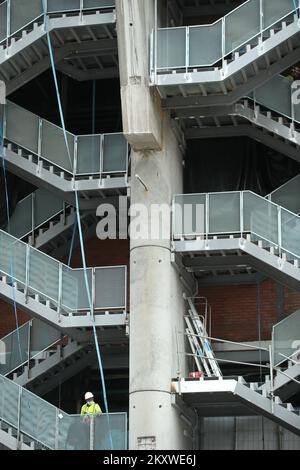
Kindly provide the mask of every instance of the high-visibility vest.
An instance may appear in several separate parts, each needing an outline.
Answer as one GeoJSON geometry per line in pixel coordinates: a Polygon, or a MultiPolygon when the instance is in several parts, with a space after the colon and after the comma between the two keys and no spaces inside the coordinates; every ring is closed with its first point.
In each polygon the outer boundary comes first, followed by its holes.
{"type": "Polygon", "coordinates": [[[99,405],[95,403],[94,403],[90,405],[86,404],[82,406],[81,411],[81,415],[87,415],[85,414],[92,415],[101,414],[102,412],[102,411],[99,405]]]}

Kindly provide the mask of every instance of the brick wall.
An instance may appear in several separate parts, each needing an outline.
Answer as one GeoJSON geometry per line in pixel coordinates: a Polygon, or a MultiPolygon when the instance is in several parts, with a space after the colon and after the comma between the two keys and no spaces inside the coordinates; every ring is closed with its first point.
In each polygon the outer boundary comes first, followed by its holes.
{"type": "MultiPolygon", "coordinates": [[[[16,329],[14,310],[13,306],[4,301],[0,300],[0,338],[2,338],[8,334],[12,331],[16,329]]],[[[25,313],[19,310],[18,311],[18,319],[20,326],[30,320],[30,317],[25,313]]]]}
{"type": "MultiPolygon", "coordinates": [[[[87,266],[93,267],[125,265],[129,266],[129,240],[107,240],[101,241],[96,238],[94,238],[85,243],[85,251],[87,266]]],[[[77,268],[82,267],[82,260],[80,248],[77,248],[74,252],[72,259],[72,267],[77,268]]]]}
{"type": "Polygon", "coordinates": [[[277,288],[276,283],[270,280],[266,280],[260,286],[260,293],[256,285],[238,286],[219,286],[200,288],[199,295],[207,297],[208,301],[212,308],[212,336],[222,339],[237,341],[257,341],[259,338],[258,316],[260,312],[261,340],[269,340],[271,337],[271,326],[280,320],[279,315],[286,316],[300,308],[300,294],[287,288],[284,288],[283,303],[283,311],[278,311],[277,300],[277,288]]]}

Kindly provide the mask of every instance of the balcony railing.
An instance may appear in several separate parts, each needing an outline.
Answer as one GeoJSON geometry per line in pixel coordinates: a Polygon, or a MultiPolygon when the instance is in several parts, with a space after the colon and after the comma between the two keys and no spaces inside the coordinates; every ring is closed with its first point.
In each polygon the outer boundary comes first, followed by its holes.
{"type": "MultiPolygon", "coordinates": [[[[41,20],[44,12],[43,7],[43,0],[28,0],[24,1],[16,0],[5,0],[0,6],[0,44],[4,43],[11,37],[17,34],[34,22],[41,20]]],[[[45,0],[47,14],[71,14],[78,11],[81,15],[83,11],[95,10],[97,11],[102,10],[111,9],[115,7],[115,0],[45,0]]]]}
{"type": "Polygon", "coordinates": [[[126,311],[126,300],[127,270],[126,266],[101,267],[88,268],[86,273],[89,287],[89,296],[86,289],[85,274],[83,269],[72,269],[64,264],[6,233],[0,230],[0,274],[13,278],[15,282],[22,286],[27,295],[39,294],[40,299],[47,301],[60,313],[64,315],[74,314],[82,312],[91,312],[91,306],[94,313],[101,311],[126,311]]]}
{"type": "Polygon", "coordinates": [[[43,322],[37,319],[33,319],[21,326],[18,331],[16,330],[12,332],[0,340],[0,375],[6,376],[15,370],[41,354],[62,339],[62,334],[58,330],[43,322]]]}
{"type": "Polygon", "coordinates": [[[275,367],[288,360],[293,360],[299,363],[300,357],[300,309],[293,314],[289,316],[277,324],[273,326],[272,342],[273,344],[273,362],[275,367]]]}
{"type": "Polygon", "coordinates": [[[7,102],[4,108],[4,138],[38,157],[38,161],[42,160],[50,165],[52,165],[68,174],[70,178],[87,178],[92,175],[99,177],[110,175],[126,175],[128,167],[128,156],[129,150],[127,141],[122,133],[77,136],[67,131],[67,136],[70,155],[67,150],[63,129],[11,102],[7,102]]]}
{"type": "Polygon", "coordinates": [[[300,214],[300,202],[299,198],[300,190],[300,175],[298,175],[286,183],[281,186],[268,195],[268,199],[277,204],[284,207],[292,212],[296,214],[300,214]]]}
{"type": "MultiPolygon", "coordinates": [[[[256,43],[259,37],[263,38],[265,34],[277,24],[296,13],[292,0],[249,0],[213,24],[196,26],[169,28],[160,28],[152,32],[151,75],[155,80],[157,73],[167,73],[173,70],[186,71],[203,67],[211,67],[215,66],[231,54],[250,44],[256,43]]],[[[296,0],[298,8],[300,8],[300,1],[296,0]]]]}
{"type": "Polygon", "coordinates": [[[60,214],[63,214],[69,206],[58,197],[47,191],[42,188],[24,198],[23,200],[19,201],[10,219],[9,227],[6,228],[6,231],[15,237],[20,239],[32,234],[40,227],[60,214]]]}
{"type": "Polygon", "coordinates": [[[199,237],[206,238],[221,235],[235,235],[241,237],[251,233],[253,239],[264,241],[266,246],[272,246],[278,249],[280,254],[284,251],[289,259],[300,259],[300,217],[268,200],[250,191],[236,192],[176,195],[173,202],[173,240],[199,237]]]}
{"type": "Polygon", "coordinates": [[[0,375],[0,420],[15,428],[19,435],[23,434],[45,447],[52,450],[127,450],[127,413],[114,413],[107,415],[87,416],[69,415],[25,389],[4,377],[0,375]]]}
{"type": "Polygon", "coordinates": [[[285,117],[300,124],[300,104],[298,86],[291,79],[279,75],[277,75],[260,87],[256,88],[248,97],[256,103],[285,117]]]}

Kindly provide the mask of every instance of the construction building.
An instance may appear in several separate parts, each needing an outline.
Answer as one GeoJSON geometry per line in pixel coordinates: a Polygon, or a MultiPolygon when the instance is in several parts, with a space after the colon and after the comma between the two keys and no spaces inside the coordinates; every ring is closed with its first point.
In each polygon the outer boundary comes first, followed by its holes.
{"type": "Polygon", "coordinates": [[[0,449],[176,450],[229,449],[300,449],[300,81],[300,1],[290,0],[0,0],[0,67],[1,93],[0,248],[0,449]],[[85,420],[79,414],[87,389],[94,394],[104,414],[85,420]],[[115,227],[116,237],[101,237],[102,226],[115,227]],[[137,219],[134,235],[128,236],[127,225],[137,219]]]}

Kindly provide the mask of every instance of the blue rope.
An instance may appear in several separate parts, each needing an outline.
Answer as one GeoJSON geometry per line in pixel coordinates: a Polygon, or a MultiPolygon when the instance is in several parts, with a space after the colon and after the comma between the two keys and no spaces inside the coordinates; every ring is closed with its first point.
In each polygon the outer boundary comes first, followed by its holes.
{"type": "Polygon", "coordinates": [[[77,217],[76,217],[73,228],[72,238],[71,243],[69,255],[68,261],[68,265],[70,268],[72,256],[75,242],[76,231],[77,225],[77,217]]]}
{"type": "MultiPolygon", "coordinates": [[[[8,228],[8,232],[10,233],[10,222],[9,199],[7,178],[5,158],[4,151],[4,142],[3,121],[2,117],[0,127],[0,141],[2,164],[4,178],[4,182],[6,203],[6,207],[8,228]]],[[[21,347],[20,334],[19,330],[20,328],[18,318],[17,306],[15,292],[15,285],[14,281],[15,279],[12,258],[12,254],[11,252],[10,261],[10,276],[12,285],[13,299],[13,308],[15,320],[17,336],[18,346],[21,363],[23,363],[23,357],[21,347]]]]}
{"type": "MultiPolygon", "coordinates": [[[[48,44],[50,59],[54,80],[62,127],[63,129],[65,142],[70,162],[72,164],[68,141],[60,95],[57,78],[51,40],[46,6],[46,0],[42,0],[45,28],[48,44]]],[[[82,227],[81,224],[79,199],[77,190],[75,190],[75,196],[77,220],[81,251],[84,274],[85,284],[86,289],[91,313],[95,313],[93,311],[91,295],[88,281],[86,260],[84,246],[82,227]]],[[[98,340],[95,322],[94,315],[91,315],[94,338],[98,361],[102,386],[105,409],[107,416],[109,412],[108,405],[106,387],[102,360],[98,340]]],[[[111,431],[109,428],[110,440],[112,449],[113,449],[111,431]]]]}
{"type": "Polygon", "coordinates": [[[292,0],[292,2],[293,4],[298,17],[299,19],[300,17],[300,13],[299,8],[297,4],[296,0],[292,0]]]}

